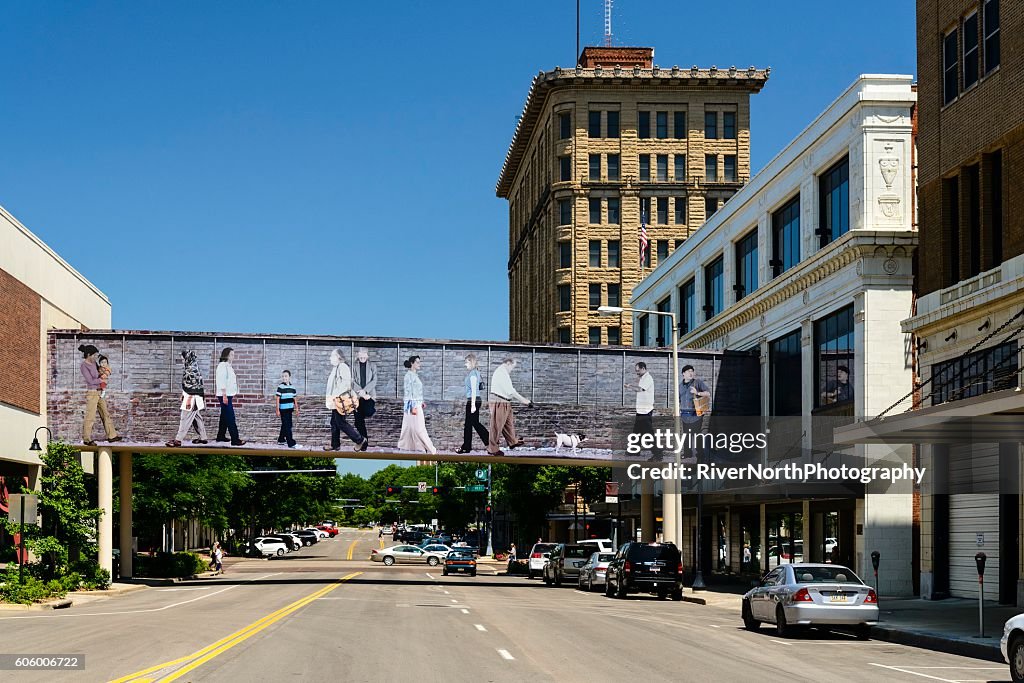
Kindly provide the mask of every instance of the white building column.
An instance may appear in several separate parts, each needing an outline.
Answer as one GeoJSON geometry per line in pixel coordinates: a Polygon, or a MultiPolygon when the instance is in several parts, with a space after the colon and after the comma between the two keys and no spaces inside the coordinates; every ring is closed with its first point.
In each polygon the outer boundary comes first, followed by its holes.
{"type": "Polygon", "coordinates": [[[675,479],[664,479],[663,483],[662,507],[663,527],[663,541],[677,544],[677,547],[681,547],[681,537],[682,521],[678,519],[679,502],[678,483],[675,479]]]}
{"type": "Polygon", "coordinates": [[[98,565],[112,574],[112,535],[113,531],[112,526],[113,503],[112,498],[112,450],[108,446],[99,448],[97,461],[98,506],[102,512],[98,525],[98,565]]]}
{"type": "Polygon", "coordinates": [[[642,542],[653,542],[655,539],[655,525],[653,481],[646,477],[641,480],[641,538],[642,542]]]}
{"type": "Polygon", "coordinates": [[[131,578],[133,574],[133,503],[132,493],[133,477],[132,472],[133,454],[129,452],[121,452],[119,458],[120,548],[120,556],[119,570],[120,578],[131,578]]]}

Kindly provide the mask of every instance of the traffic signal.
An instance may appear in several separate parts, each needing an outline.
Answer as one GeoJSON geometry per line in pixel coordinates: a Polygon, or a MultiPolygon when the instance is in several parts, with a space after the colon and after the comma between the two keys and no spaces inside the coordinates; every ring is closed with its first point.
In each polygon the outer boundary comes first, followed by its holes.
{"type": "Polygon", "coordinates": [[[431,489],[431,493],[434,495],[440,495],[444,493],[445,492],[444,487],[440,486],[433,486],[431,489]]]}
{"type": "Polygon", "coordinates": [[[395,494],[399,492],[399,487],[395,485],[388,485],[386,488],[386,494],[390,496],[395,494]]]}
{"type": "Polygon", "coordinates": [[[485,521],[490,521],[492,518],[492,506],[488,504],[485,508],[484,513],[485,521]]]}

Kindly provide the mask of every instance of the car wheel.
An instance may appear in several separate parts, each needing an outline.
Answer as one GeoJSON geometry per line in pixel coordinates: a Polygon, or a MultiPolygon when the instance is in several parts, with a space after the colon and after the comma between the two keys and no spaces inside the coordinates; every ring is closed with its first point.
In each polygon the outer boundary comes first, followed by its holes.
{"type": "Polygon", "coordinates": [[[545,585],[549,586],[551,585],[551,581],[549,578],[547,573],[545,572],[543,575],[543,581],[545,585]]]}
{"type": "Polygon", "coordinates": [[[683,591],[680,589],[671,592],[671,599],[674,601],[683,601],[683,591]]]}
{"type": "Polygon", "coordinates": [[[447,569],[444,569],[442,573],[443,575],[444,576],[448,576],[448,572],[447,569]]]}
{"type": "Polygon", "coordinates": [[[1010,662],[1010,670],[1012,681],[1024,681],[1024,637],[1017,635],[1012,638],[1008,647],[1008,655],[1010,662]]]}
{"type": "Polygon", "coordinates": [[[429,557],[426,563],[430,566],[437,566],[439,563],[439,559],[436,557],[429,557]]]}
{"type": "Polygon", "coordinates": [[[470,574],[472,577],[476,577],[476,571],[474,571],[470,574]]]}
{"type": "Polygon", "coordinates": [[[556,573],[554,573],[553,582],[554,580],[554,585],[557,587],[561,587],[562,583],[562,578],[560,574],[556,573]]]}
{"type": "Polygon", "coordinates": [[[657,592],[657,596],[659,600],[665,600],[668,596],[668,591],[665,589],[659,589],[657,592]]]}
{"type": "Polygon", "coordinates": [[[610,598],[612,597],[611,583],[606,576],[606,581],[604,589],[604,593],[605,597],[610,598]]]}
{"type": "Polygon", "coordinates": [[[792,634],[792,628],[787,622],[784,609],[782,605],[778,605],[776,611],[776,633],[779,638],[789,638],[792,634]]]}
{"type": "Polygon", "coordinates": [[[283,548],[278,548],[276,552],[277,556],[280,556],[278,557],[285,555],[285,551],[286,552],[283,548]]]}
{"type": "Polygon", "coordinates": [[[395,560],[394,557],[390,556],[385,556],[382,561],[385,566],[391,566],[395,564],[395,560]]]}
{"type": "Polygon", "coordinates": [[[303,541],[303,545],[307,547],[312,545],[312,542],[308,540],[303,541]]]}
{"type": "Polygon", "coordinates": [[[627,590],[625,586],[621,583],[617,585],[615,593],[616,598],[621,599],[627,599],[627,590]]]}
{"type": "Polygon", "coordinates": [[[532,569],[528,569],[528,577],[527,575],[528,580],[531,580],[535,578],[534,575],[534,573],[532,569]]]}
{"type": "Polygon", "coordinates": [[[760,622],[754,619],[749,601],[743,601],[742,606],[742,617],[745,628],[750,631],[757,631],[760,626],[760,622]]]}

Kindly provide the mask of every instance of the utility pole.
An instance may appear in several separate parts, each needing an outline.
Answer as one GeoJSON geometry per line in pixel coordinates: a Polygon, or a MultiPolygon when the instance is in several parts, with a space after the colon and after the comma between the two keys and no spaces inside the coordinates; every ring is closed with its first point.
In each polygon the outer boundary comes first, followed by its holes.
{"type": "MultiPolygon", "coordinates": [[[[492,519],[486,519],[487,529],[487,540],[486,555],[489,557],[494,554],[493,548],[492,529],[493,526],[492,519]]],[[[489,462],[487,472],[487,507],[492,510],[491,517],[493,517],[493,508],[491,507],[492,497],[491,489],[492,487],[492,467],[489,462]]]]}

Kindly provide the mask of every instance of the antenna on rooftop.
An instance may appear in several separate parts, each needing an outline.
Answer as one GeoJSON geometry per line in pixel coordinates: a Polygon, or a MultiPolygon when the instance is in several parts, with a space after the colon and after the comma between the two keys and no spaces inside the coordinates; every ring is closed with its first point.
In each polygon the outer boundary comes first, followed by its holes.
{"type": "Polygon", "coordinates": [[[612,47],[612,8],[613,0],[604,0],[604,47],[612,47]]]}

